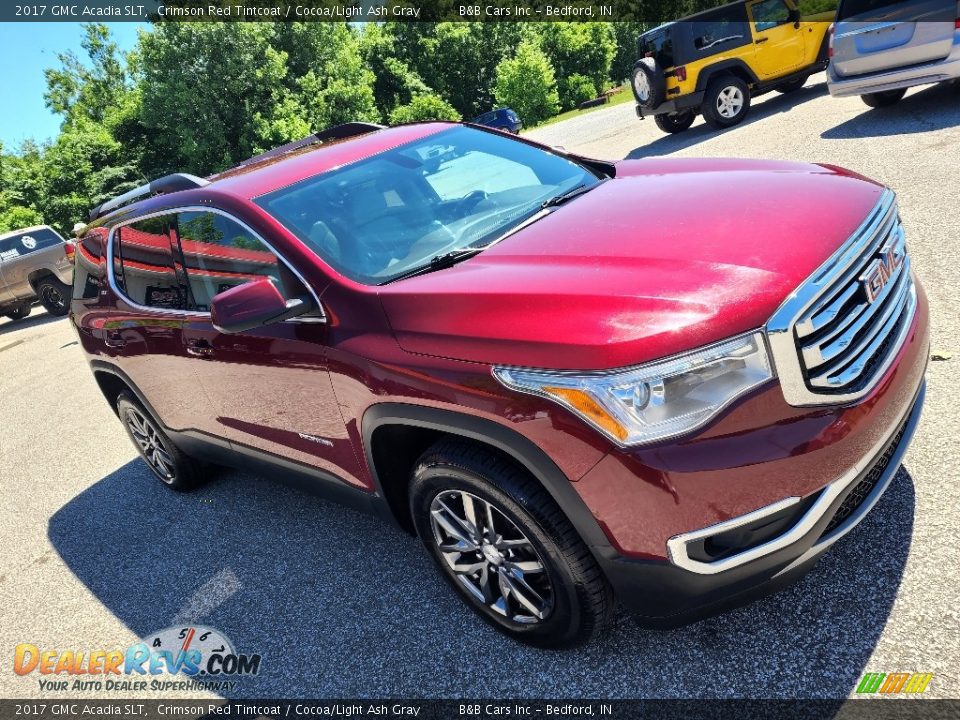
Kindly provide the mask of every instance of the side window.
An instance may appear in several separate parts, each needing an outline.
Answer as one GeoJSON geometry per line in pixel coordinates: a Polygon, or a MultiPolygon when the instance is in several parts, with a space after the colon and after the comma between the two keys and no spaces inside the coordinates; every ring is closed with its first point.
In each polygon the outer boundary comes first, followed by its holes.
{"type": "Polygon", "coordinates": [[[155,217],[122,226],[115,233],[112,259],[115,279],[118,287],[128,298],[140,305],[161,309],[185,309],[185,290],[178,281],[171,250],[167,219],[163,217],[155,217]]]}
{"type": "Polygon", "coordinates": [[[751,39],[750,30],[747,21],[747,15],[744,4],[737,4],[703,15],[701,20],[691,22],[694,48],[703,53],[710,54],[728,50],[749,43],[751,39]]]}
{"type": "Polygon", "coordinates": [[[764,31],[785,23],[789,21],[789,10],[783,0],[763,0],[753,5],[751,10],[756,31],[764,31]]]}
{"type": "Polygon", "coordinates": [[[284,286],[277,257],[247,229],[235,221],[217,212],[180,212],[176,217],[177,233],[190,290],[190,302],[187,309],[207,313],[214,296],[232,287],[263,277],[270,277],[283,292],[284,286]]]}

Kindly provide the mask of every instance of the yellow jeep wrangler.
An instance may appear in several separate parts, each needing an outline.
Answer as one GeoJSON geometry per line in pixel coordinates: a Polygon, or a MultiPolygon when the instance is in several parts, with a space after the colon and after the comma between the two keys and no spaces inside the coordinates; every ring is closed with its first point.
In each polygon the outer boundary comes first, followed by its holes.
{"type": "Polygon", "coordinates": [[[747,114],[752,97],[772,90],[791,92],[801,88],[810,74],[826,69],[828,61],[828,40],[829,14],[802,19],[795,0],[742,0],[662,25],[641,35],[638,41],[639,59],[634,67],[631,78],[638,117],[653,115],[658,126],[665,132],[676,133],[689,128],[697,114],[703,114],[705,121],[713,127],[724,128],[739,124],[747,114]]]}

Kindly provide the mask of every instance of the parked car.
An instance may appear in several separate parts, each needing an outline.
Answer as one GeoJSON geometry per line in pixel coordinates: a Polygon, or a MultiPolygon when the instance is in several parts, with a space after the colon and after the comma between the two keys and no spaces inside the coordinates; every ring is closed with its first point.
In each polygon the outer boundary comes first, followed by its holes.
{"type": "Polygon", "coordinates": [[[0,313],[13,320],[19,320],[29,315],[33,305],[38,299],[50,314],[58,316],[66,315],[69,309],[70,286],[73,272],[72,264],[74,249],[72,242],[67,242],[54,230],[47,226],[35,226],[0,234],[0,313]]]}
{"type": "Polygon", "coordinates": [[[510,108],[500,108],[482,114],[471,121],[474,123],[505,131],[517,135],[522,128],[522,123],[516,112],[510,108]]]}
{"type": "Polygon", "coordinates": [[[827,64],[827,22],[802,18],[794,0],[742,0],[660,26],[641,35],[638,41],[639,58],[632,72],[632,84],[638,117],[653,116],[659,128],[670,134],[689,129],[698,113],[711,127],[722,128],[734,126],[746,118],[752,98],[773,90],[786,93],[801,89],[810,74],[823,70],[827,64]]]}
{"type": "Polygon", "coordinates": [[[301,480],[315,490],[390,519],[418,536],[443,575],[479,615],[514,638],[545,647],[583,643],[605,624],[616,598],[650,624],[678,624],[775,588],[805,573],[823,552],[864,518],[890,483],[918,423],[929,339],[927,301],[910,265],[894,195],[880,184],[839,168],[777,161],[656,159],[610,163],[584,158],[477,126],[432,122],[385,129],[360,123],[334,128],[210,178],[170,175],[95,210],[82,244],[97,260],[77,264],[72,317],[96,380],[153,474],[173,490],[186,490],[208,477],[207,461],[301,480]],[[682,196],[690,212],[659,212],[682,196]]]}
{"type": "Polygon", "coordinates": [[[830,44],[831,59],[827,75],[829,92],[834,96],[860,96],[869,107],[887,106],[899,101],[909,87],[960,78],[960,7],[955,0],[841,0],[830,44]]]}

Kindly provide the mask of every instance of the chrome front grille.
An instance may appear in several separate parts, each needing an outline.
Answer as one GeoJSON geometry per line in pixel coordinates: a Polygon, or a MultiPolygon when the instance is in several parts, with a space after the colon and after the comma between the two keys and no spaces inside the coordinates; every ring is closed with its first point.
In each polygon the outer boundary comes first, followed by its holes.
{"type": "Polygon", "coordinates": [[[916,306],[916,291],[911,277],[910,262],[893,193],[887,191],[865,221],[843,246],[788,298],[767,325],[767,335],[787,401],[795,405],[813,405],[853,401],[867,394],[888,368],[909,332],[916,306]]]}

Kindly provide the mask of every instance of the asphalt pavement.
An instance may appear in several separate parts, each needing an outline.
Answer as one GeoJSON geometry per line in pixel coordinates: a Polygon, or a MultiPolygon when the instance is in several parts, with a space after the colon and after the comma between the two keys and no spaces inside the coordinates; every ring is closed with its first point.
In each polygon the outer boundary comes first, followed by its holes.
{"type": "MultiPolygon", "coordinates": [[[[577,651],[534,651],[502,637],[474,617],[442,582],[415,540],[382,522],[254,476],[230,472],[191,494],[171,493],[152,478],[99,393],[67,320],[51,318],[38,308],[23,322],[0,321],[0,616],[0,697],[58,697],[40,690],[36,674],[18,677],[7,664],[19,642],[63,650],[120,649],[162,628],[190,621],[219,629],[243,652],[262,654],[262,671],[224,695],[235,697],[809,697],[846,697],[864,672],[931,672],[928,697],[960,697],[960,553],[956,537],[960,522],[960,450],[957,409],[960,404],[960,87],[915,89],[896,107],[871,111],[857,99],[830,99],[820,74],[794,95],[759,98],[746,124],[720,133],[699,121],[685,134],[664,137],[651,120],[637,121],[630,104],[604,109],[528,133],[530,137],[609,160],[663,155],[785,158],[842,165],[882,181],[896,189],[913,262],[930,295],[934,350],[954,357],[929,365],[926,409],[902,470],[871,515],[827,554],[803,581],[747,607],[675,631],[644,631],[623,613],[601,640],[577,651]]],[[[676,208],[650,207],[651,224],[659,212],[696,212],[677,197],[676,208]]],[[[188,383],[169,392],[191,392],[188,383]]]]}

